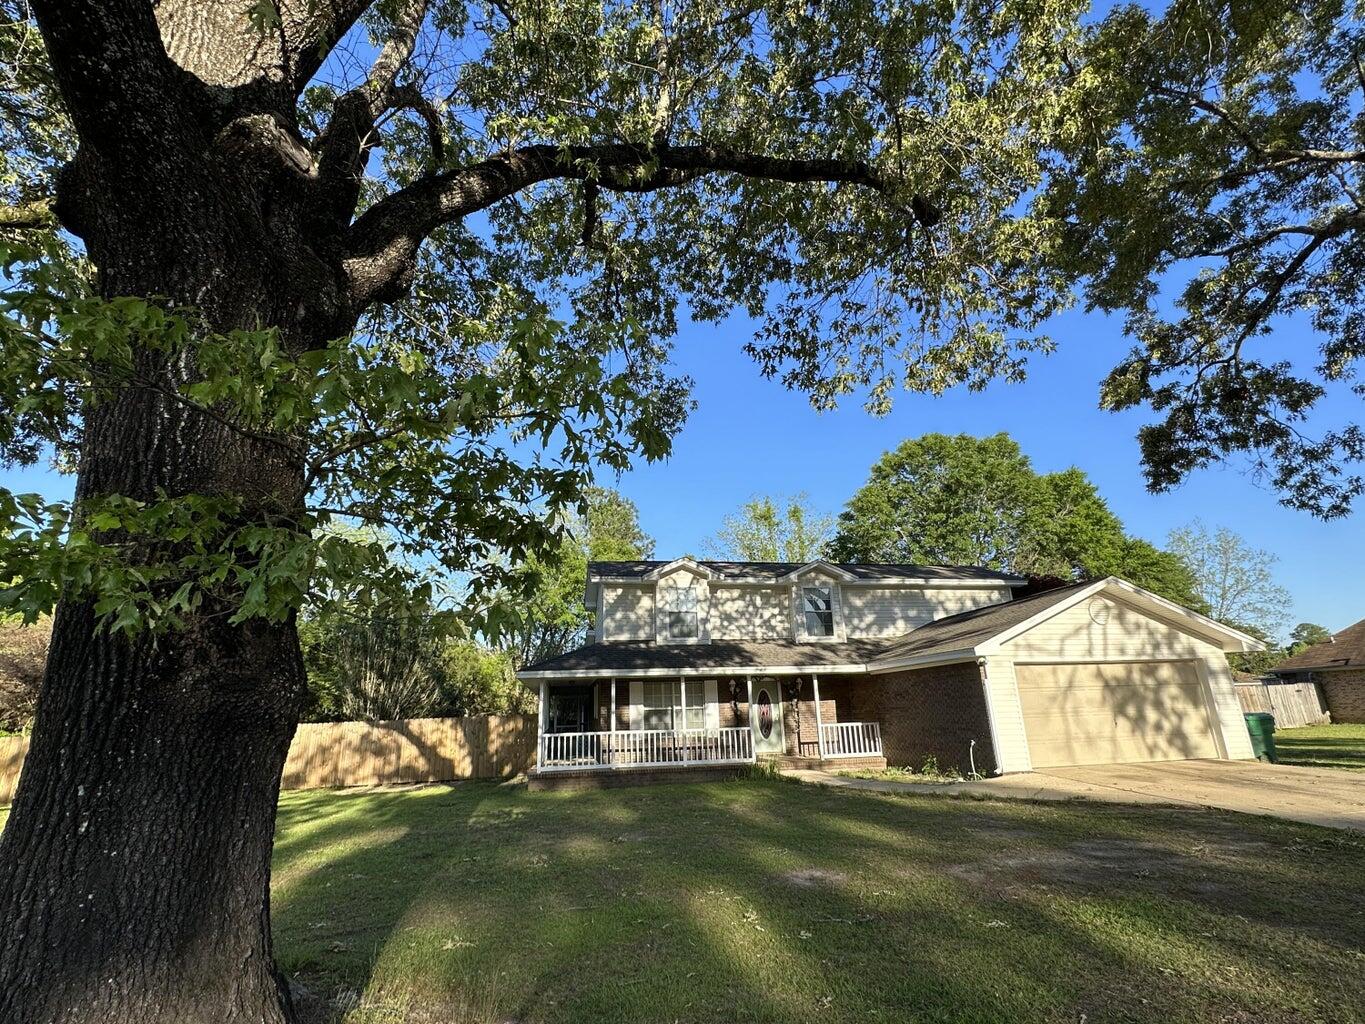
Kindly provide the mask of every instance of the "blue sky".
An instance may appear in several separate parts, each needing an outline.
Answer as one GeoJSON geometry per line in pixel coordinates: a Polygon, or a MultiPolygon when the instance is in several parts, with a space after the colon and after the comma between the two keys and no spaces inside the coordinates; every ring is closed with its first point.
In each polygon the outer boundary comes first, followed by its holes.
{"type": "MultiPolygon", "coordinates": [[[[1278,576],[1294,598],[1290,622],[1316,621],[1335,631],[1365,617],[1365,509],[1344,521],[1325,523],[1281,506],[1272,491],[1233,466],[1200,472],[1175,492],[1153,496],[1144,489],[1135,434],[1145,415],[1106,413],[1097,408],[1098,383],[1129,347],[1117,320],[1076,311],[1061,318],[1050,328],[1059,345],[1054,355],[1035,359],[1025,384],[996,384],[978,394],[959,389],[939,398],[902,394],[887,418],[867,415],[855,398],[833,413],[816,413],[804,398],[762,378],[741,347],[753,335],[750,323],[739,318],[723,326],[685,325],[674,356],[680,370],[695,377],[698,407],[677,440],[668,462],[638,468],[622,478],[618,487],[639,505],[643,526],[656,540],[660,558],[698,551],[726,514],[753,494],[807,491],[816,505],[833,514],[864,481],[874,460],[904,439],[928,432],[987,434],[1007,430],[1042,473],[1077,465],[1090,476],[1130,532],[1161,545],[1170,529],[1198,517],[1210,525],[1226,525],[1279,557],[1278,576]]],[[[1314,350],[1317,341],[1306,331],[1293,329],[1272,339],[1274,348],[1314,350]]],[[[1359,401],[1347,397],[1324,408],[1332,419],[1358,411],[1359,401]]]]}
{"type": "MultiPolygon", "coordinates": [[[[886,418],[871,417],[854,398],[835,412],[815,413],[805,398],[763,378],[741,347],[753,334],[751,322],[737,318],[720,327],[684,323],[674,352],[677,369],[694,377],[697,408],[676,440],[671,459],[626,473],[616,486],[639,505],[643,526],[656,540],[660,558],[700,552],[704,539],[716,531],[723,516],[752,495],[807,492],[817,507],[834,514],[864,481],[875,459],[904,439],[928,432],[988,434],[1004,430],[1015,438],[1040,472],[1082,467],[1131,533],[1162,545],[1169,530],[1199,516],[1210,525],[1226,525],[1279,557],[1278,576],[1294,598],[1289,622],[1316,621],[1335,631],[1365,617],[1365,507],[1347,520],[1325,523],[1279,505],[1274,493],[1234,466],[1201,471],[1175,492],[1152,496],[1143,486],[1135,434],[1143,413],[1111,414],[1097,409],[1098,382],[1129,347],[1116,320],[1074,311],[1049,326],[1059,346],[1053,355],[1034,359],[1025,384],[996,384],[977,394],[959,388],[938,399],[902,393],[886,418]]],[[[73,479],[38,467],[0,471],[0,486],[60,498],[70,496],[73,479]]],[[[1272,339],[1274,349],[1312,351],[1317,339],[1293,326],[1272,339]]],[[[1323,410],[1332,420],[1359,412],[1359,400],[1338,397],[1323,410]]]]}

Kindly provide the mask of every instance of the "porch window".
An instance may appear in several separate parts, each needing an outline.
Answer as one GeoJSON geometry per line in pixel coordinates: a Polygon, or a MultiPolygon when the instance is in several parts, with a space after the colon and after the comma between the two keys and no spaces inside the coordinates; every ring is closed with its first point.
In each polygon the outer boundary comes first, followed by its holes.
{"type": "Polygon", "coordinates": [[[703,729],[705,725],[705,682],[698,680],[687,687],[687,706],[683,708],[680,682],[644,682],[643,687],[643,708],[642,723],[645,730],[703,729]]]}
{"type": "Polygon", "coordinates": [[[692,587],[674,587],[665,590],[665,608],[668,637],[678,639],[689,639],[698,637],[698,597],[696,589],[692,587]]]}
{"type": "Polygon", "coordinates": [[[828,586],[808,586],[803,588],[803,605],[806,634],[810,636],[825,637],[833,635],[832,589],[828,586]]]}

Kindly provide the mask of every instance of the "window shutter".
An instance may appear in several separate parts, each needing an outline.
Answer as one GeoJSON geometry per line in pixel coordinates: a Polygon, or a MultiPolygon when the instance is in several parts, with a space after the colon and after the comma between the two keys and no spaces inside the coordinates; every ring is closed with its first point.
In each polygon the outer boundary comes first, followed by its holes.
{"type": "Polygon", "coordinates": [[[630,730],[640,731],[643,727],[643,683],[637,679],[629,683],[629,697],[630,701],[629,716],[630,730]]]}
{"type": "Polygon", "coordinates": [[[709,729],[719,729],[718,685],[717,680],[709,679],[705,681],[705,712],[704,717],[705,727],[709,729]]]}

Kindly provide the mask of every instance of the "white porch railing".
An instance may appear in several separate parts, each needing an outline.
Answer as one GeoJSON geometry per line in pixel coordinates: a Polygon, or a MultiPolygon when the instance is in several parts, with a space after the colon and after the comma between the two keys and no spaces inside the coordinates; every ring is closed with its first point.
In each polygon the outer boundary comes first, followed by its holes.
{"type": "Polygon", "coordinates": [[[539,736],[537,768],[542,771],[693,765],[734,764],[752,763],[755,759],[751,729],[747,727],[711,729],[554,733],[539,736]]]}
{"type": "Polygon", "coordinates": [[[874,722],[864,723],[853,722],[849,723],[831,723],[820,726],[825,758],[848,757],[879,756],[883,754],[879,723],[874,722]]]}

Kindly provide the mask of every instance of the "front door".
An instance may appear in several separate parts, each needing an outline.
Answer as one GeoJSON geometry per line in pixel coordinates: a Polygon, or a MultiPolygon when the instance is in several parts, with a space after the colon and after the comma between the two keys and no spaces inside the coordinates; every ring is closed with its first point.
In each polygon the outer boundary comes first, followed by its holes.
{"type": "Polygon", "coordinates": [[[780,696],[776,686],[764,684],[755,687],[753,691],[753,702],[750,708],[750,722],[753,734],[755,752],[782,754],[784,750],[780,696]]]}
{"type": "Polygon", "coordinates": [[[547,733],[584,732],[590,731],[590,725],[592,709],[592,687],[551,687],[549,695],[549,705],[547,717],[547,733]]]}

